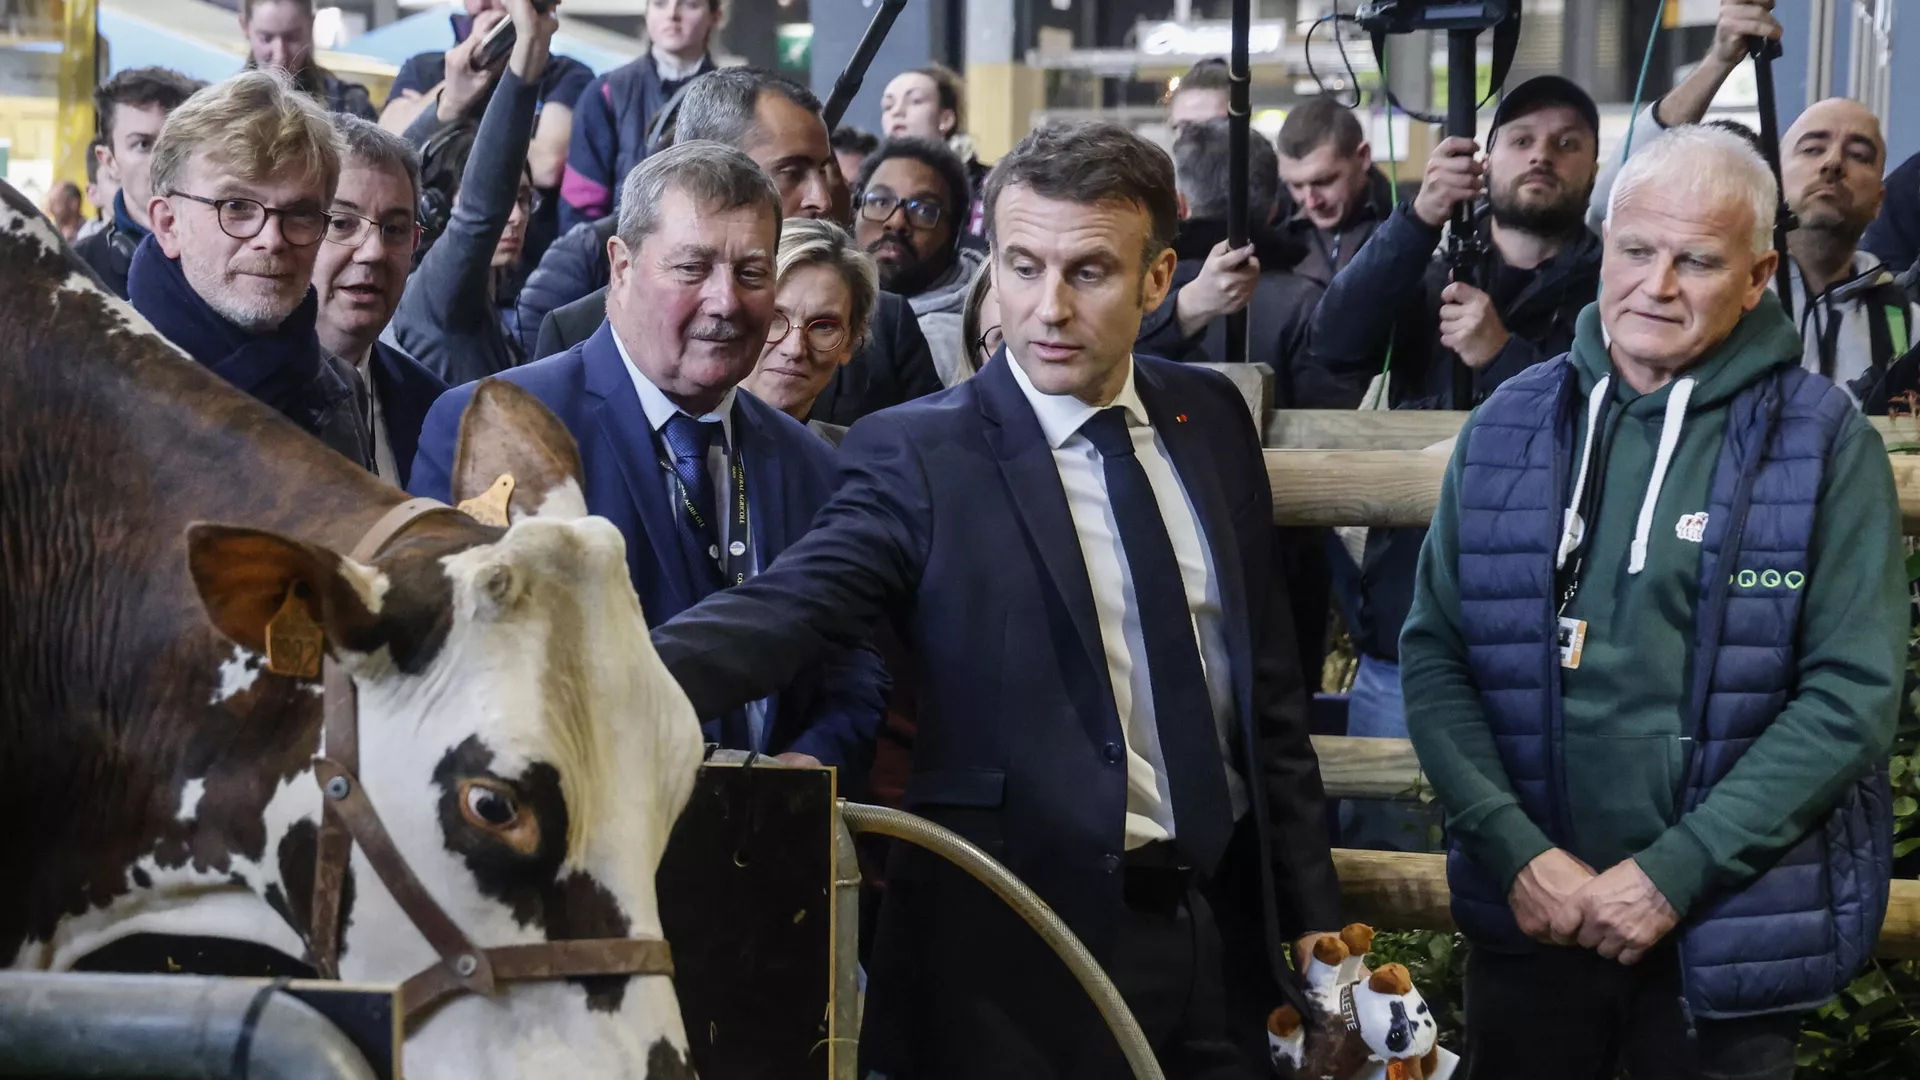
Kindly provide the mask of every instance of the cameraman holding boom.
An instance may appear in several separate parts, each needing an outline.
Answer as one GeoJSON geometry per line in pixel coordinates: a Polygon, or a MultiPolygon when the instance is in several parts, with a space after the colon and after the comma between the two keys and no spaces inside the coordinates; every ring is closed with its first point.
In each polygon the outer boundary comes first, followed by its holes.
{"type": "MultiPolygon", "coordinates": [[[[1386,368],[1388,403],[1402,409],[1471,409],[1508,378],[1571,347],[1577,315],[1597,294],[1601,246],[1582,221],[1597,169],[1597,110],[1590,96],[1567,79],[1543,75],[1511,89],[1494,114],[1484,164],[1473,141],[1455,136],[1441,142],[1430,157],[1419,195],[1396,208],[1349,264],[1335,275],[1314,314],[1309,339],[1310,360],[1357,391],[1386,368]],[[1467,281],[1457,279],[1445,256],[1442,231],[1458,202],[1474,204],[1473,225],[1491,256],[1467,281]]],[[[1361,660],[1349,706],[1349,735],[1406,738],[1398,665],[1398,638],[1407,614],[1424,529],[1373,529],[1357,569],[1348,555],[1334,552],[1336,587],[1361,660]]],[[[1347,845],[1381,848],[1424,848],[1424,830],[1396,806],[1343,807],[1347,845]]]]}

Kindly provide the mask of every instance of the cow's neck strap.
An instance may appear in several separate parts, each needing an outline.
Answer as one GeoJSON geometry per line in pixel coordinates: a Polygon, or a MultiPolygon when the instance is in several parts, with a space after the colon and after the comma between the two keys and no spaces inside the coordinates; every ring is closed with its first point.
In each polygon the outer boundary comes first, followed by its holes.
{"type": "MultiPolygon", "coordinates": [[[[401,1010],[410,1028],[444,1000],[465,993],[492,993],[499,983],[596,976],[673,975],[668,943],[658,939],[581,939],[482,949],[477,947],[424,888],[394,843],[358,779],[357,692],[346,670],[330,655],[323,664],[324,756],[315,759],[315,774],[323,792],[323,823],[318,841],[309,946],[317,969],[324,978],[338,979],[340,912],[351,848],[357,844],[385,888],[438,955],[438,961],[402,984],[401,1010]]],[[[423,515],[452,509],[432,499],[411,499],[393,508],[372,527],[351,552],[355,561],[370,562],[387,543],[423,515]]]]}

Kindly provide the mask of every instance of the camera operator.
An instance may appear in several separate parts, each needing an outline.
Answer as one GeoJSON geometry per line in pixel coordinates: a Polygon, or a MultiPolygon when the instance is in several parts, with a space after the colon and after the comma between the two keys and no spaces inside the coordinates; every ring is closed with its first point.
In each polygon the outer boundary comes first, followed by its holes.
{"type": "MultiPolygon", "coordinates": [[[[1471,140],[1448,137],[1432,152],[1419,195],[1395,210],[1348,265],[1335,276],[1314,314],[1309,343],[1311,361],[1356,388],[1390,365],[1386,396],[1394,409],[1471,409],[1508,378],[1571,347],[1577,314],[1596,297],[1601,244],[1582,221],[1597,168],[1597,110],[1589,95],[1565,78],[1542,75],[1511,90],[1494,115],[1484,167],[1471,140]],[[1479,204],[1471,220],[1490,254],[1476,284],[1455,280],[1441,238],[1457,203],[1479,204]]],[[[1336,587],[1361,660],[1348,710],[1350,735],[1406,737],[1398,668],[1398,636],[1407,614],[1424,529],[1371,529],[1357,571],[1347,554],[1334,552],[1336,587]]],[[[1377,847],[1424,846],[1424,830],[1391,813],[1396,807],[1343,808],[1349,827],[1377,847]]]]}
{"type": "MultiPolygon", "coordinates": [[[[1920,355],[1900,364],[1910,349],[1920,312],[1895,277],[1904,265],[1889,265],[1861,246],[1863,236],[1880,212],[1886,189],[1881,176],[1886,160],[1886,144],[1877,118],[1865,105],[1847,98],[1830,98],[1809,106],[1782,136],[1780,151],[1782,191],[1798,225],[1787,236],[1792,312],[1804,340],[1804,366],[1837,381],[1865,412],[1885,414],[1889,400],[1920,387],[1915,371],[1920,355]]],[[[1747,58],[1749,43],[1754,37],[1779,38],[1783,29],[1771,12],[1771,0],[1722,0],[1713,46],[1688,78],[1635,119],[1631,150],[1649,145],[1663,129],[1700,122],[1726,79],[1747,58]]],[[[1602,173],[1586,215],[1589,227],[1598,229],[1620,162],[1612,161],[1602,173]]]]}

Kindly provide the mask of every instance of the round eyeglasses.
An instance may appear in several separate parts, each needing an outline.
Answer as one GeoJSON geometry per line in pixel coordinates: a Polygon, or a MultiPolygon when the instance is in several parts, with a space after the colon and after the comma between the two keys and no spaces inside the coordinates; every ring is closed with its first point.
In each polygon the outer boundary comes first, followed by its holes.
{"type": "MultiPolygon", "coordinates": [[[[833,318],[819,318],[806,323],[803,328],[808,348],[818,352],[830,352],[840,346],[846,339],[847,333],[845,325],[833,318]]],[[[795,323],[784,314],[776,313],[768,328],[766,344],[770,346],[778,345],[786,340],[796,327],[795,323]]]]}
{"type": "Polygon", "coordinates": [[[896,209],[904,207],[909,222],[918,228],[931,229],[938,224],[945,210],[937,203],[928,200],[912,199],[903,200],[889,193],[879,192],[866,192],[860,198],[860,214],[866,221],[883,223],[892,217],[896,209]]]}
{"type": "Polygon", "coordinates": [[[342,211],[333,211],[328,217],[324,240],[342,246],[357,248],[377,232],[384,246],[411,250],[416,247],[424,229],[418,223],[393,221],[382,223],[363,216],[342,211]]]}
{"type": "Polygon", "coordinates": [[[215,208],[217,222],[224,233],[233,239],[248,240],[259,235],[270,217],[279,217],[281,237],[292,247],[305,247],[319,242],[327,229],[329,215],[319,209],[306,207],[286,208],[269,207],[256,200],[234,197],[216,199],[199,196],[177,190],[167,193],[215,208]]]}
{"type": "Polygon", "coordinates": [[[987,329],[975,342],[976,347],[982,355],[990,358],[998,352],[1003,342],[1002,328],[997,325],[987,329]]]}

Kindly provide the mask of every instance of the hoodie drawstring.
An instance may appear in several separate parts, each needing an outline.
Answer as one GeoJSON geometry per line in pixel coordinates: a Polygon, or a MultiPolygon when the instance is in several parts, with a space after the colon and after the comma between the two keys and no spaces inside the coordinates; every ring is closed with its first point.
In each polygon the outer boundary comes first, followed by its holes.
{"type": "Polygon", "coordinates": [[[1666,404],[1660,441],[1648,488],[1639,513],[1634,539],[1631,544],[1628,574],[1637,574],[1645,567],[1652,523],[1659,495],[1679,441],[1689,400],[1695,384],[1693,378],[1683,378],[1674,385],[1666,404]]]}
{"type": "Polygon", "coordinates": [[[1556,559],[1556,570],[1563,569],[1570,554],[1580,546],[1584,538],[1584,524],[1578,512],[1586,488],[1593,449],[1596,442],[1600,411],[1607,400],[1611,382],[1611,376],[1601,376],[1588,397],[1588,421],[1579,462],[1576,481],[1569,504],[1563,515],[1563,527],[1556,559]]]}

